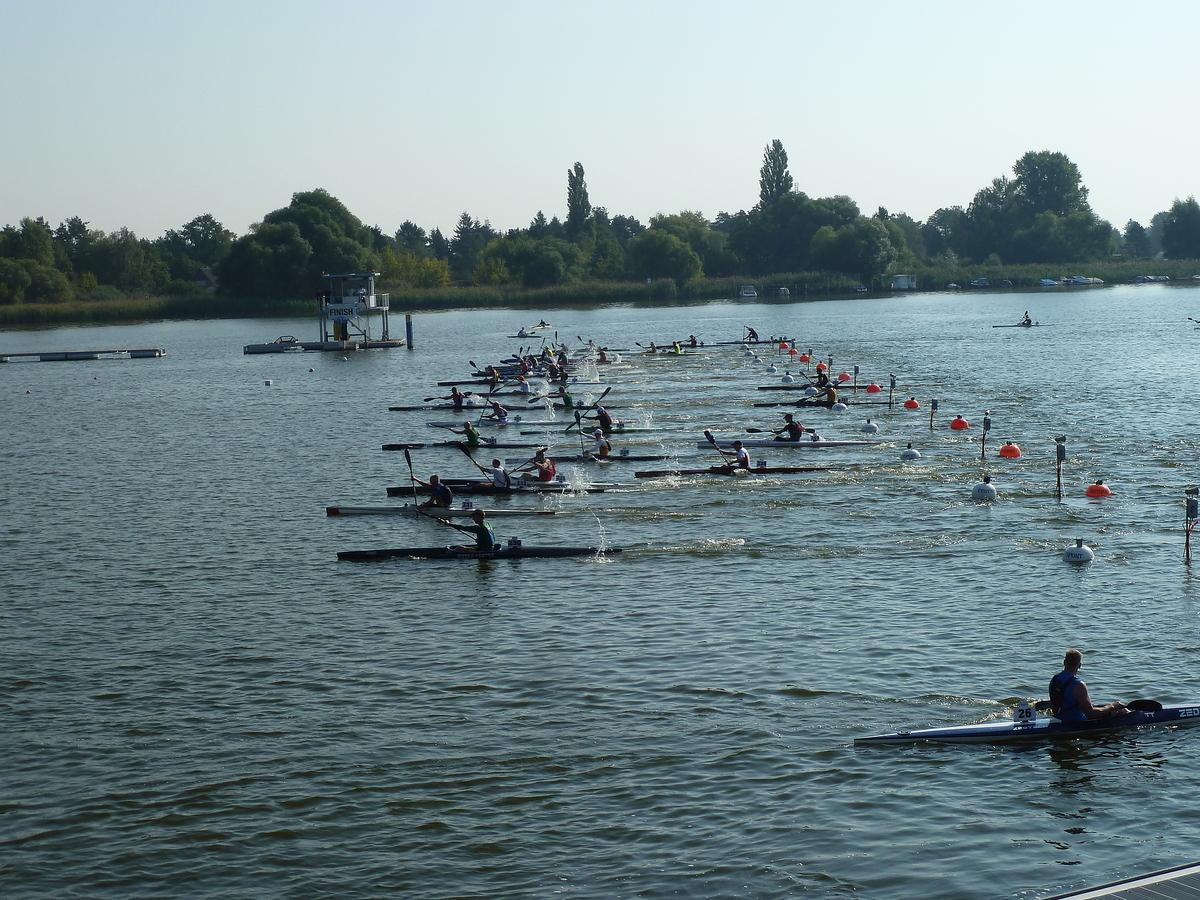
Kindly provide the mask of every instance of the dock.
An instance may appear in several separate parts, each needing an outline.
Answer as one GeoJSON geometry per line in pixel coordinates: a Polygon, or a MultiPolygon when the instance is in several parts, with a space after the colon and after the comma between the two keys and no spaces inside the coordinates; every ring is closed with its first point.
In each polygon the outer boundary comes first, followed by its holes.
{"type": "Polygon", "coordinates": [[[0,364],[15,361],[40,361],[44,362],[65,361],[86,361],[104,359],[139,359],[162,358],[167,354],[164,348],[145,348],[143,349],[113,349],[41,352],[37,351],[9,352],[0,352],[0,364]]]}
{"type": "Polygon", "coordinates": [[[1190,863],[1078,891],[1047,897],[1043,900],[1090,900],[1094,898],[1114,898],[1118,900],[1200,900],[1200,863],[1190,863]]]}

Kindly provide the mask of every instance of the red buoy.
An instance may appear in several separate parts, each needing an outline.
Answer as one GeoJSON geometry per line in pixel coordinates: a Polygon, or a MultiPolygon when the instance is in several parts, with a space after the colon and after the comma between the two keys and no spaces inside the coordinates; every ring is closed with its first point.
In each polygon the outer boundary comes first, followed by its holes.
{"type": "MultiPolygon", "coordinates": [[[[789,357],[795,357],[798,355],[798,351],[794,348],[790,348],[788,352],[789,357]]],[[[804,357],[801,357],[802,362],[804,357]]]]}
{"type": "Polygon", "coordinates": [[[1103,480],[1097,480],[1095,483],[1088,485],[1085,491],[1085,495],[1090,498],[1102,498],[1111,496],[1112,492],[1110,488],[1104,484],[1103,480]]]}
{"type": "Polygon", "coordinates": [[[876,394],[881,392],[883,390],[879,384],[872,382],[866,388],[866,392],[872,394],[876,394]]]}
{"type": "Polygon", "coordinates": [[[818,362],[816,366],[816,371],[824,371],[828,368],[824,362],[818,362]]]}
{"type": "Polygon", "coordinates": [[[779,343],[779,350],[785,350],[789,349],[789,343],[785,340],[781,340],[779,343]]]}
{"type": "Polygon", "coordinates": [[[920,408],[919,402],[915,400],[915,397],[910,397],[908,400],[904,401],[903,405],[905,409],[910,410],[915,410],[920,408]]]}
{"type": "Polygon", "coordinates": [[[810,354],[806,353],[801,353],[799,356],[799,361],[803,363],[808,363],[811,359],[810,354]]]}
{"type": "Polygon", "coordinates": [[[1019,446],[1007,440],[999,449],[998,454],[1001,458],[1014,459],[1021,458],[1022,452],[1019,446]]]}
{"type": "Polygon", "coordinates": [[[969,429],[970,425],[969,421],[965,420],[961,415],[957,415],[950,423],[950,428],[957,431],[969,429]]]}
{"type": "Polygon", "coordinates": [[[843,371],[838,374],[837,379],[839,383],[843,383],[851,380],[852,376],[848,373],[843,371]]]}

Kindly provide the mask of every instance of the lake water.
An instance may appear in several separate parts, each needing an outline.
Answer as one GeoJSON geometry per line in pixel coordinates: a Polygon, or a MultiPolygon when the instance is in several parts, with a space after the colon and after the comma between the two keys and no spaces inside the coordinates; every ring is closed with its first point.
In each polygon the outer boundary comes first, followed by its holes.
{"type": "MultiPolygon", "coordinates": [[[[1195,393],[1200,382],[1200,288],[1150,285],[1070,292],[927,295],[814,303],[418,314],[415,350],[243,357],[240,346],[286,333],[315,338],[314,321],[201,321],[0,333],[0,351],[163,346],[166,359],[0,365],[0,760],[0,891],[9,896],[698,896],[1035,897],[1196,858],[1200,735],[1184,729],[1029,747],[854,747],[857,735],[1010,715],[1015,698],[1041,697],[1067,646],[1079,645],[1094,699],[1200,700],[1200,587],[1183,561],[1183,487],[1200,479],[1195,393]],[[821,356],[920,399],[922,410],[806,411],[798,418],[828,437],[856,437],[868,413],[888,442],[875,450],[755,452],[772,462],[831,466],[828,472],[747,480],[635,481],[631,470],[713,462],[695,443],[706,426],[729,438],[782,420],[750,402],[798,396],[754,390],[779,378],[731,348],[672,358],[624,355],[629,366],[606,372],[614,413],[668,428],[639,437],[672,460],[611,466],[599,477],[634,485],[627,491],[549,499],[515,497],[486,504],[562,509],[555,518],[495,520],[501,540],[628,548],[622,556],[536,561],[338,563],[337,549],[446,544],[452,533],[424,520],[325,517],[326,504],[384,505],[386,486],[409,484],[404,458],[381,443],[446,437],[423,423],[448,416],[386,410],[442,392],[432,386],[528,343],[504,338],[542,315],[573,343],[578,334],[621,348],[688,335],[731,341],[748,322],[762,334],[790,333],[821,356]],[[1068,437],[1063,501],[1054,499],[1054,434],[1068,437]],[[1090,567],[1069,566],[1060,554],[1078,536],[1097,550],[1090,567]],[[984,470],[994,477],[1000,501],[978,506],[968,496],[984,470]],[[992,329],[1029,311],[1049,328],[992,329]],[[982,468],[979,424],[988,409],[994,422],[982,468]],[[1115,491],[1105,502],[1082,496],[1098,477],[1115,491]],[[1026,451],[1015,463],[994,455],[1004,438],[1026,451]],[[898,460],[910,440],[925,456],[912,466],[898,460]],[[975,423],[964,435],[946,427],[955,413],[975,423]]],[[[459,452],[414,451],[418,473],[473,474],[459,452]]]]}

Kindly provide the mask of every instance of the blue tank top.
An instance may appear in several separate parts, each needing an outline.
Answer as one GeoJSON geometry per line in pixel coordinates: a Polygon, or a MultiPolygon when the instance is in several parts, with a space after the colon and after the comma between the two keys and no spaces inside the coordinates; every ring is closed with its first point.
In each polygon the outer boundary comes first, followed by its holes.
{"type": "Polygon", "coordinates": [[[1062,721],[1078,722],[1085,721],[1087,717],[1079,707],[1076,695],[1075,686],[1081,682],[1076,673],[1064,670],[1053,677],[1050,683],[1049,692],[1052,703],[1058,703],[1057,717],[1062,721]]]}

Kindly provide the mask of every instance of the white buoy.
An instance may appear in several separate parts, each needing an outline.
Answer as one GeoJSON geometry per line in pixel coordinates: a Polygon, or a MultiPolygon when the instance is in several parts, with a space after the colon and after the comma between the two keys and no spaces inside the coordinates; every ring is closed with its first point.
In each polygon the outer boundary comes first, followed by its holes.
{"type": "Polygon", "coordinates": [[[784,372],[786,373],[782,376],[781,383],[785,384],[789,384],[794,383],[795,379],[790,373],[784,372]]]}
{"type": "Polygon", "coordinates": [[[310,373],[315,373],[315,369],[311,367],[310,367],[308,371],[310,373]]]}
{"type": "Polygon", "coordinates": [[[1088,547],[1084,545],[1083,539],[1076,539],[1075,545],[1064,549],[1063,558],[1066,562],[1078,564],[1084,564],[1092,562],[1095,557],[1094,551],[1088,547]]]}
{"type": "Polygon", "coordinates": [[[773,375],[778,373],[778,368],[774,364],[770,364],[766,370],[767,374],[773,375]]]}
{"type": "Polygon", "coordinates": [[[266,387],[267,386],[272,386],[273,382],[271,379],[266,379],[264,383],[266,387]]]}
{"type": "Polygon", "coordinates": [[[912,447],[911,443],[909,443],[906,449],[902,452],[900,457],[903,462],[911,462],[920,459],[921,455],[919,451],[912,447]]]}
{"type": "Polygon", "coordinates": [[[994,485],[991,485],[991,476],[985,476],[983,481],[977,484],[972,488],[971,499],[978,502],[990,502],[997,500],[997,491],[994,485]]]}
{"type": "Polygon", "coordinates": [[[846,412],[848,408],[846,404],[840,401],[838,401],[830,406],[830,412],[839,414],[846,412]]]}
{"type": "Polygon", "coordinates": [[[816,396],[818,392],[816,388],[811,385],[809,385],[804,388],[803,392],[806,397],[811,397],[816,396]]]}
{"type": "Polygon", "coordinates": [[[754,358],[755,356],[754,352],[747,347],[743,355],[746,358],[754,358]]]}
{"type": "Polygon", "coordinates": [[[874,423],[868,418],[864,424],[860,429],[861,432],[865,434],[877,434],[879,430],[878,425],[874,423]]]}

